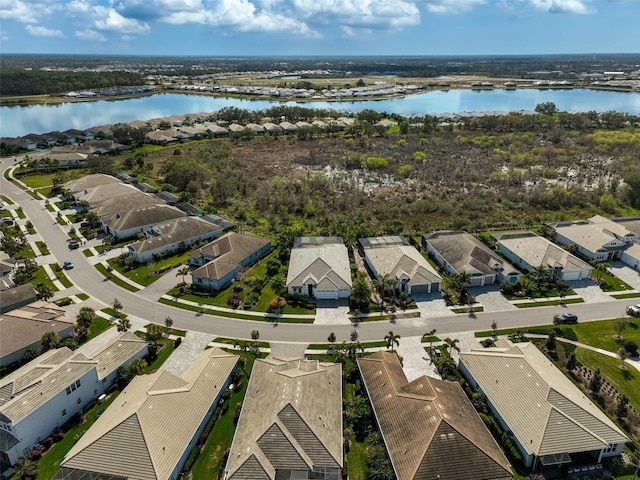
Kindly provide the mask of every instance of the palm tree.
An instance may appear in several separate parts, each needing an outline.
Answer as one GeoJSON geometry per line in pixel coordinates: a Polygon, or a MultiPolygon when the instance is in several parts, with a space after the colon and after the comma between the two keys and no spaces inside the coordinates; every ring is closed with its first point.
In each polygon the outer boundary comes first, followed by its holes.
{"type": "Polygon", "coordinates": [[[271,288],[278,297],[282,296],[286,289],[286,279],[282,273],[278,273],[272,277],[269,284],[271,288]]]}
{"type": "Polygon", "coordinates": [[[450,357],[451,355],[451,351],[454,350],[460,352],[460,349],[457,344],[459,343],[459,339],[452,339],[448,337],[444,339],[444,344],[446,355],[450,357]]]}
{"type": "Polygon", "coordinates": [[[535,266],[531,271],[536,288],[539,289],[544,285],[549,278],[549,272],[548,267],[542,265],[535,266]]]}
{"type": "Polygon", "coordinates": [[[162,337],[163,333],[159,325],[155,324],[150,324],[146,329],[146,337],[147,341],[152,343],[157,349],[157,343],[162,337]]]}
{"type": "Polygon", "coordinates": [[[464,288],[465,285],[470,283],[472,278],[470,273],[464,270],[462,270],[456,275],[459,283],[460,285],[460,289],[464,288]]]}
{"type": "Polygon", "coordinates": [[[370,301],[372,292],[370,284],[368,283],[366,279],[358,275],[353,281],[352,288],[350,294],[350,299],[354,302],[359,306],[368,305],[370,301]]]}
{"type": "Polygon", "coordinates": [[[80,333],[80,336],[85,336],[88,332],[88,330],[95,319],[96,315],[94,309],[87,307],[82,307],[79,312],[76,318],[76,324],[80,333]]]}
{"type": "Polygon", "coordinates": [[[54,295],[53,289],[50,286],[43,283],[38,283],[35,287],[35,288],[38,298],[47,301],[54,295]]]}
{"type": "Polygon", "coordinates": [[[608,263],[606,262],[602,262],[597,264],[593,273],[593,277],[597,284],[600,285],[602,280],[603,275],[608,272],[608,271],[611,267],[612,266],[608,263]]]}
{"type": "Polygon", "coordinates": [[[25,455],[21,455],[23,456],[18,457],[14,466],[14,478],[17,480],[35,480],[38,475],[38,464],[30,459],[25,455]]]}
{"type": "Polygon", "coordinates": [[[46,351],[51,349],[56,348],[60,345],[61,340],[58,334],[54,331],[50,331],[43,334],[41,339],[41,343],[43,351],[46,351]]]}
{"type": "Polygon", "coordinates": [[[396,282],[387,272],[378,279],[374,280],[374,288],[381,298],[381,304],[384,305],[385,299],[393,297],[395,292],[395,288],[396,282]]]}
{"type": "Polygon", "coordinates": [[[117,312],[115,313],[119,313],[120,310],[122,310],[123,306],[120,301],[116,298],[115,298],[112,304],[112,308],[117,312]]]}
{"type": "Polygon", "coordinates": [[[385,339],[387,345],[387,349],[391,348],[393,352],[393,346],[399,346],[400,335],[397,335],[392,332],[394,331],[389,331],[389,333],[384,337],[384,341],[385,339]]]}
{"type": "Polygon", "coordinates": [[[177,270],[176,275],[177,276],[181,276],[182,278],[182,282],[184,285],[185,281],[185,277],[190,271],[189,267],[185,265],[177,270]]]}
{"type": "Polygon", "coordinates": [[[126,318],[119,318],[117,322],[117,331],[120,332],[127,332],[131,327],[131,323],[129,319],[125,317],[126,318]]]}
{"type": "MultiPolygon", "coordinates": [[[[432,348],[433,338],[437,332],[435,328],[431,330],[422,335],[422,340],[428,339],[429,341],[429,356],[432,357],[432,348]]],[[[433,360],[430,361],[433,362],[433,360]]]]}

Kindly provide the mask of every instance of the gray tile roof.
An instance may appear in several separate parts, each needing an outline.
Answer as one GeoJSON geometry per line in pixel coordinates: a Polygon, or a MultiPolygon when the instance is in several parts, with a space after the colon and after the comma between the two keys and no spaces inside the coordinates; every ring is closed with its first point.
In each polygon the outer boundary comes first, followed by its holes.
{"type": "Polygon", "coordinates": [[[129,204],[129,208],[123,211],[102,220],[104,224],[116,231],[124,231],[137,228],[141,228],[169,221],[178,218],[186,216],[184,212],[177,208],[166,204],[160,204],[145,206],[138,206],[135,204],[129,204]]]}
{"type": "Polygon", "coordinates": [[[470,351],[460,354],[461,361],[526,451],[537,456],[559,453],[571,453],[599,449],[628,440],[621,430],[539,350],[530,342],[514,344],[505,339],[500,339],[494,348],[470,351]]]}
{"type": "Polygon", "coordinates": [[[131,244],[127,247],[137,253],[142,253],[155,250],[164,247],[174,245],[221,230],[219,227],[198,217],[193,217],[189,216],[179,218],[154,226],[153,230],[158,234],[131,244]]]}
{"type": "Polygon", "coordinates": [[[256,360],[248,386],[247,392],[226,467],[229,480],[274,480],[276,470],[296,470],[309,471],[316,467],[324,467],[338,470],[342,468],[342,423],[341,364],[323,363],[313,360],[268,358],[256,360]]]}
{"type": "Polygon", "coordinates": [[[287,280],[287,286],[302,286],[306,279],[312,278],[321,290],[350,289],[352,284],[347,248],[339,237],[299,237],[294,242],[294,247],[291,251],[287,280]]]}

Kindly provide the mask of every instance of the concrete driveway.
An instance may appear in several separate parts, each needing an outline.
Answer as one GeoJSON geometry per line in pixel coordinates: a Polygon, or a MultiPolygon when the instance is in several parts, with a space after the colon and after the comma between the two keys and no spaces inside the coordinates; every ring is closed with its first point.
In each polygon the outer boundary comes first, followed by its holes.
{"type": "Polygon", "coordinates": [[[348,312],[349,310],[348,300],[344,299],[338,300],[316,300],[316,316],[314,321],[314,325],[351,325],[348,312]]]}
{"type": "Polygon", "coordinates": [[[513,310],[518,309],[514,305],[505,298],[499,290],[499,285],[487,285],[486,286],[469,288],[470,294],[474,296],[478,302],[482,305],[485,312],[493,312],[498,311],[513,310]]]}
{"type": "Polygon", "coordinates": [[[633,288],[640,291],[640,272],[633,269],[621,262],[613,262],[611,265],[613,274],[628,284],[633,288]]]}
{"type": "Polygon", "coordinates": [[[575,291],[575,293],[583,299],[585,303],[597,303],[611,301],[615,300],[609,295],[602,291],[603,290],[590,279],[585,279],[583,280],[569,282],[570,288],[575,291]]]}

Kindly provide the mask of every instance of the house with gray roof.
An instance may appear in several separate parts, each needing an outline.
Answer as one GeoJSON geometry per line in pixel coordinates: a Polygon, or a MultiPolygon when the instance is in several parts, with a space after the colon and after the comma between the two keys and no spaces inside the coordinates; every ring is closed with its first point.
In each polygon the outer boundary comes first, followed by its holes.
{"type": "Polygon", "coordinates": [[[80,178],[70,181],[65,184],[65,186],[73,195],[104,185],[122,183],[116,177],[104,174],[91,174],[80,178]]]}
{"type": "Polygon", "coordinates": [[[415,295],[415,294],[439,292],[442,278],[417,249],[408,242],[403,236],[386,236],[384,237],[359,238],[360,252],[370,269],[378,280],[387,275],[396,281],[396,291],[415,295]]]}
{"type": "Polygon", "coordinates": [[[291,252],[286,284],[289,294],[298,294],[312,298],[323,299],[331,299],[348,298],[350,294],[352,283],[347,249],[341,237],[299,237],[294,240],[294,244],[291,252]]]}
{"type": "Polygon", "coordinates": [[[112,199],[116,197],[130,195],[139,191],[135,186],[117,181],[117,183],[110,183],[98,186],[73,193],[74,198],[79,202],[82,201],[87,201],[92,207],[106,200],[112,199]]]}
{"type": "Polygon", "coordinates": [[[230,376],[239,358],[216,347],[202,352],[183,376],[179,377],[166,370],[158,370],[154,373],[135,377],[119,396],[67,453],[54,480],[75,480],[89,478],[96,480],[172,480],[178,478],[183,467],[229,384],[230,376]]]}
{"type": "Polygon", "coordinates": [[[202,241],[210,240],[223,234],[224,230],[217,225],[200,217],[189,216],[177,218],[153,226],[143,232],[146,238],[128,245],[127,249],[139,263],[145,263],[156,257],[176,253],[202,241]]]}
{"type": "Polygon", "coordinates": [[[508,281],[512,283],[517,283],[520,275],[519,271],[478,239],[466,232],[460,231],[437,231],[423,236],[422,241],[423,247],[434,259],[437,264],[448,274],[457,274],[464,271],[471,275],[471,280],[468,286],[481,286],[508,281]]]}
{"type": "MultiPolygon", "coordinates": [[[[176,207],[161,203],[158,203],[145,206],[139,206],[134,203],[130,203],[126,206],[121,204],[123,209],[109,215],[99,215],[103,225],[105,232],[119,239],[131,237],[143,232],[155,225],[186,216],[184,212],[176,207]]],[[[118,197],[108,200],[109,203],[117,202],[118,197]]]]}
{"type": "Polygon", "coordinates": [[[504,256],[526,272],[530,272],[536,267],[541,265],[547,268],[549,272],[549,277],[553,280],[561,280],[570,281],[586,279],[590,278],[593,267],[572,254],[546,239],[529,231],[515,231],[513,232],[504,232],[493,234],[492,237],[496,240],[498,248],[504,256]]]}
{"type": "Polygon", "coordinates": [[[220,290],[233,281],[242,269],[256,262],[271,249],[271,240],[235,232],[230,232],[191,253],[188,263],[193,267],[197,267],[191,272],[192,284],[196,287],[213,290],[220,290]]]}
{"type": "Polygon", "coordinates": [[[32,284],[28,283],[26,284],[13,286],[13,287],[1,290],[0,301],[0,313],[5,313],[33,302],[37,301],[37,293],[32,284]]]}
{"type": "MultiPolygon", "coordinates": [[[[40,349],[42,336],[47,332],[56,332],[61,339],[73,337],[74,333],[74,320],[65,317],[65,311],[54,304],[40,300],[36,301],[34,295],[31,302],[3,313],[0,323],[0,366],[6,366],[21,361],[26,351],[33,348],[40,349]]],[[[6,294],[19,288],[2,291],[3,302],[6,294]]]]}
{"type": "Polygon", "coordinates": [[[505,429],[511,432],[526,466],[538,471],[548,467],[565,471],[572,466],[580,466],[586,457],[590,463],[599,463],[603,458],[620,455],[628,438],[601,410],[531,342],[513,343],[506,339],[499,339],[494,347],[461,353],[459,368],[472,387],[485,395],[489,406],[505,429]]]}
{"type": "Polygon", "coordinates": [[[362,380],[397,479],[404,480],[438,479],[443,480],[506,480],[512,478],[510,465],[459,383],[423,376],[408,382],[397,355],[387,352],[379,351],[357,360],[362,380]]]}
{"type": "Polygon", "coordinates": [[[224,479],[229,480],[292,480],[297,479],[340,480],[343,466],[342,383],[342,366],[337,363],[328,363],[300,358],[283,359],[271,357],[255,361],[225,470],[224,479]]]}
{"type": "Polygon", "coordinates": [[[618,223],[604,217],[597,215],[585,221],[561,222],[548,224],[554,231],[556,241],[561,244],[570,247],[574,246],[580,254],[599,262],[605,262],[621,260],[624,251],[638,241],[638,234],[627,229],[623,223],[618,223]]]}
{"type": "Polygon", "coordinates": [[[14,464],[18,457],[29,452],[34,446],[68,421],[79,411],[102,394],[113,384],[119,367],[128,364],[136,358],[140,358],[148,352],[148,343],[129,332],[117,337],[92,358],[80,353],[76,353],[65,347],[48,351],[0,380],[0,459],[3,469],[14,464]]]}

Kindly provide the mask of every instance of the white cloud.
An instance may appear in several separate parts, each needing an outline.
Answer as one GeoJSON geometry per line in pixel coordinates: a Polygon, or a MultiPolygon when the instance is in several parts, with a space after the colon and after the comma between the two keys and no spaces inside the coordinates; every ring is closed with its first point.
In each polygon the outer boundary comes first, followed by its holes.
{"type": "Polygon", "coordinates": [[[49,37],[66,38],[63,32],[59,30],[50,29],[41,25],[37,25],[27,24],[25,29],[30,35],[38,37],[49,37]]]}
{"type": "Polygon", "coordinates": [[[72,0],[65,6],[65,10],[72,14],[76,14],[80,13],[85,14],[90,12],[92,5],[90,1],[80,0],[72,0]]]}
{"type": "Polygon", "coordinates": [[[83,40],[88,41],[93,41],[104,42],[108,39],[101,33],[94,30],[87,29],[85,30],[75,31],[75,36],[83,40]]]}
{"type": "Polygon", "coordinates": [[[42,18],[47,16],[60,7],[59,5],[49,2],[45,2],[41,0],[34,1],[24,0],[0,0],[0,19],[7,20],[13,20],[24,23],[36,23],[42,18]]]}
{"type": "Polygon", "coordinates": [[[398,28],[411,25],[417,25],[420,21],[420,13],[415,2],[404,0],[292,0],[292,4],[299,14],[313,23],[329,25],[338,25],[348,32],[344,27],[357,28],[398,28]]]}
{"type": "Polygon", "coordinates": [[[594,9],[587,5],[587,1],[583,0],[526,0],[530,5],[537,9],[553,13],[565,13],[584,14],[593,13],[594,9]]]}
{"type": "Polygon", "coordinates": [[[426,0],[425,3],[426,8],[430,13],[445,14],[453,14],[470,11],[475,7],[486,3],[486,0],[426,0]]]}
{"type": "Polygon", "coordinates": [[[114,9],[100,6],[95,6],[93,9],[95,17],[94,25],[96,29],[115,32],[123,34],[132,35],[146,33],[151,29],[147,23],[140,23],[136,19],[124,17],[114,9]]]}

